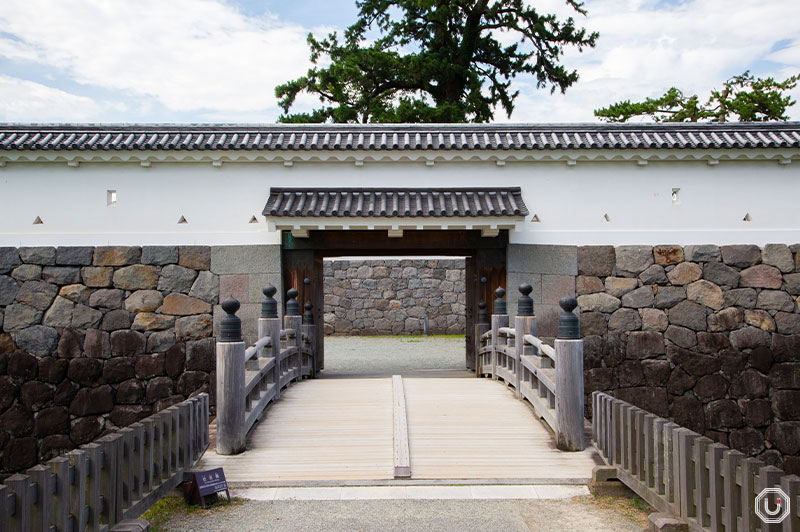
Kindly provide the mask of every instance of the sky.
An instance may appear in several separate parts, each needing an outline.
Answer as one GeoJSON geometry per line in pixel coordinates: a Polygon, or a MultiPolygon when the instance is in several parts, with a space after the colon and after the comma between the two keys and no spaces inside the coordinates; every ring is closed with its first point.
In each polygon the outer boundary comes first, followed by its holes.
{"type": "MultiPolygon", "coordinates": [[[[306,36],[311,32],[318,36],[344,29],[357,18],[354,0],[3,0],[0,12],[0,122],[183,123],[273,123],[280,113],[273,87],[304,74],[310,65],[306,36]]],[[[725,80],[748,69],[757,76],[783,79],[800,71],[800,1],[791,0],[586,0],[587,17],[575,13],[561,0],[530,1],[540,10],[575,17],[580,25],[600,33],[596,48],[566,51],[562,63],[580,73],[580,80],[563,94],[537,88],[532,77],[516,77],[513,87],[520,91],[512,117],[497,109],[495,122],[597,122],[592,110],[620,100],[654,97],[675,86],[704,100],[711,89],[720,87],[725,80]]],[[[307,111],[320,104],[314,96],[302,96],[292,111],[307,111]]],[[[789,109],[789,118],[800,121],[800,105],[789,109]]],[[[793,90],[794,98],[800,100],[800,88],[793,90]]]]}

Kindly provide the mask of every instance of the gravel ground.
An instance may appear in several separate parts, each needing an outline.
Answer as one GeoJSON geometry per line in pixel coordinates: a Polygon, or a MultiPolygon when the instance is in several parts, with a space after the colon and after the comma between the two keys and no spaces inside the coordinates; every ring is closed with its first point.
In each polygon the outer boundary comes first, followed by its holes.
{"type": "Polygon", "coordinates": [[[216,531],[257,532],[265,531],[276,532],[318,531],[341,532],[376,531],[473,532],[553,532],[576,531],[609,532],[641,532],[644,524],[630,513],[592,503],[590,496],[563,500],[410,500],[326,501],[249,501],[230,507],[221,506],[212,510],[171,519],[163,530],[174,532],[216,531]]]}
{"type": "Polygon", "coordinates": [[[410,337],[368,337],[362,336],[344,337],[330,336],[325,338],[325,368],[321,374],[322,377],[371,377],[398,374],[405,376],[432,376],[436,377],[470,375],[465,369],[465,337],[426,337],[422,336],[410,337]]]}

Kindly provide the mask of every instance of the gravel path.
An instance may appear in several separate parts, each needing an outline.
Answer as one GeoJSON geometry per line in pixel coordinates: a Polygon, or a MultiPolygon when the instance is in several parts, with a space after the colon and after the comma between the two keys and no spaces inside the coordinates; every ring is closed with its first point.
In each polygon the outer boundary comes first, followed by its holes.
{"type": "Polygon", "coordinates": [[[398,374],[405,376],[434,376],[436,377],[473,375],[465,371],[465,337],[426,337],[422,336],[410,337],[367,337],[363,336],[345,337],[330,336],[325,338],[325,368],[321,374],[322,377],[371,377],[398,374]]]}
{"type": "Polygon", "coordinates": [[[361,531],[512,532],[552,532],[575,531],[610,532],[641,532],[643,525],[622,512],[597,506],[587,497],[565,500],[418,500],[312,501],[249,501],[230,507],[218,507],[213,510],[172,519],[164,529],[172,532],[223,531],[250,532],[291,532],[302,531],[357,532],[361,531]]]}

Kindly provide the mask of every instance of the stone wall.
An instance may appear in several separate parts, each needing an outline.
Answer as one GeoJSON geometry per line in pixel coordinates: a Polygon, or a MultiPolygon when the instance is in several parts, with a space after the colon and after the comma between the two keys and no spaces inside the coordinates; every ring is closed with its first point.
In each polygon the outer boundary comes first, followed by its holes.
{"type": "Polygon", "coordinates": [[[800,473],[800,356],[800,246],[768,245],[761,249],[752,245],[702,246],[590,246],[578,248],[576,288],[581,314],[581,332],[585,339],[585,390],[590,408],[589,394],[594,390],[605,390],[620,398],[737,449],[795,473],[800,473]]]}
{"type": "Polygon", "coordinates": [[[212,334],[212,306],[218,302],[219,280],[211,271],[211,251],[210,247],[189,246],[183,247],[72,247],[0,248],[0,464],[0,475],[24,469],[61,452],[90,441],[109,430],[127,425],[200,392],[210,392],[213,401],[215,389],[215,346],[212,334]]]}
{"type": "Polygon", "coordinates": [[[329,260],[324,263],[325,308],[324,320],[325,334],[357,335],[422,334],[425,312],[429,317],[430,334],[465,334],[465,259],[421,260],[391,259],[386,260],[329,260]]]}

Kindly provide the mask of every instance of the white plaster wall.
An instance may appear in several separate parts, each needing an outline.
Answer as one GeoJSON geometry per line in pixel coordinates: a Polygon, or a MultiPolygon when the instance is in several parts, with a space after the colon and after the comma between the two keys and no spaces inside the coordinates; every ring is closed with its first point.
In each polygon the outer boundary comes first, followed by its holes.
{"type": "Polygon", "coordinates": [[[132,163],[84,163],[73,169],[62,163],[11,163],[0,169],[0,246],[58,245],[126,245],[181,244],[227,245],[280,243],[279,234],[270,232],[261,213],[271,187],[435,187],[521,186],[530,214],[510,239],[512,243],[585,245],[590,244],[635,244],[750,243],[760,245],[771,242],[800,243],[800,217],[796,206],[800,197],[800,166],[796,163],[722,161],[715,167],[702,162],[668,162],[640,166],[633,162],[579,162],[575,167],[556,162],[510,162],[501,168],[493,163],[439,163],[431,167],[421,162],[366,163],[362,168],[350,163],[297,163],[288,168],[279,163],[226,163],[219,169],[208,163],[155,163],[148,168],[132,163]],[[106,191],[113,188],[118,193],[117,206],[106,206],[106,191]],[[679,204],[672,203],[671,189],[680,187],[679,204]],[[189,224],[176,224],[182,214],[189,224]],[[31,224],[40,215],[44,225],[31,224]],[[260,223],[247,223],[254,214],[260,223]],[[542,220],[531,224],[533,213],[542,220]],[[748,212],[753,221],[741,221],[748,212]]]}

